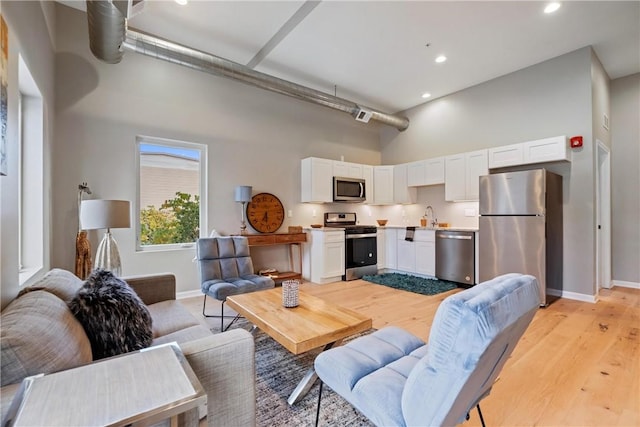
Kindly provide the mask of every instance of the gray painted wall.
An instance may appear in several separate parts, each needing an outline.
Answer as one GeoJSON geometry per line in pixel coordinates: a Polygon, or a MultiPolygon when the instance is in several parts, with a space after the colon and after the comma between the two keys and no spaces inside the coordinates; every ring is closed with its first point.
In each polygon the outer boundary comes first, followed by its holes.
{"type": "Polygon", "coordinates": [[[18,116],[18,55],[22,55],[43,97],[44,117],[44,180],[42,184],[45,188],[44,243],[44,260],[43,271],[49,269],[50,237],[51,151],[54,129],[54,55],[40,2],[2,2],[2,14],[9,28],[9,53],[8,72],[9,76],[8,123],[7,133],[8,143],[8,159],[9,175],[0,177],[0,284],[1,304],[2,308],[19,292],[18,245],[18,134],[17,130],[18,116]]]}
{"type": "Polygon", "coordinates": [[[613,185],[612,190],[612,274],[615,281],[620,281],[640,284],[640,126],[640,73],[611,81],[611,127],[612,141],[611,164],[613,185]]]}
{"type": "Polygon", "coordinates": [[[595,295],[595,269],[584,265],[592,265],[594,258],[594,156],[592,130],[592,50],[587,47],[430,102],[405,112],[412,122],[410,128],[402,133],[386,128],[381,130],[382,160],[384,164],[395,164],[419,159],[468,151],[560,135],[582,135],[585,141],[584,148],[574,151],[572,163],[544,165],[549,169],[563,176],[564,218],[564,252],[563,291],[589,295],[595,295]]]}

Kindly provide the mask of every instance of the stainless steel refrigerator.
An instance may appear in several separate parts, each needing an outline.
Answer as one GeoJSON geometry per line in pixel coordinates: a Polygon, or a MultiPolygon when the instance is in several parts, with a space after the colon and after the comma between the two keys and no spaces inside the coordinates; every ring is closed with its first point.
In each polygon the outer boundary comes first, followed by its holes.
{"type": "Polygon", "coordinates": [[[479,280],[485,281],[502,274],[511,273],[529,274],[535,276],[539,281],[541,305],[547,305],[546,292],[548,287],[562,290],[563,247],[562,177],[542,169],[501,173],[480,177],[479,228],[479,280]]]}

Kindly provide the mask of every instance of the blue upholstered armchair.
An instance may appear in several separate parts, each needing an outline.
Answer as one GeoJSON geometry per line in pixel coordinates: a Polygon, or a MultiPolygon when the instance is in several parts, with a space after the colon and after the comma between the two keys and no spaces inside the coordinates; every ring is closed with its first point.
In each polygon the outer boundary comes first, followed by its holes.
{"type": "Polygon", "coordinates": [[[196,246],[202,292],[204,293],[203,312],[204,317],[219,317],[215,315],[208,315],[205,311],[207,295],[222,302],[220,314],[221,322],[221,331],[228,329],[238,316],[224,329],[224,304],[228,296],[272,288],[276,285],[271,278],[254,274],[253,266],[249,251],[248,241],[246,237],[238,236],[227,237],[199,238],[196,246]]]}
{"type": "MultiPolygon", "coordinates": [[[[507,274],[447,297],[438,308],[431,329],[428,344],[398,327],[387,327],[338,347],[321,353],[315,360],[315,369],[320,379],[349,402],[377,426],[448,426],[463,422],[472,408],[477,407],[481,421],[485,425],[478,402],[488,395],[499,373],[534,316],[539,306],[538,285],[533,275],[507,274]]],[[[317,417],[319,418],[322,389],[321,382],[317,417]]]]}

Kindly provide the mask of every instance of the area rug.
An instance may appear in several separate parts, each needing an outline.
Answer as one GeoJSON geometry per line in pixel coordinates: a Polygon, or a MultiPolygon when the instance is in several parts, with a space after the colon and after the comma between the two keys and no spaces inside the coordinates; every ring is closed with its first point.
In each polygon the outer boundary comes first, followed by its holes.
{"type": "MultiPolygon", "coordinates": [[[[315,421],[319,384],[319,380],[304,398],[293,406],[287,404],[287,399],[298,383],[312,365],[315,358],[320,350],[314,351],[295,356],[266,334],[260,331],[255,335],[257,414],[257,427],[290,426],[313,426],[315,421]]],[[[345,400],[334,392],[327,386],[323,390],[319,425],[324,427],[335,426],[351,426],[374,427],[371,423],[345,400]]],[[[240,319],[230,329],[240,328],[249,329],[249,324],[245,319],[240,319]]],[[[371,333],[373,329],[360,335],[371,333]]]]}
{"type": "Polygon", "coordinates": [[[453,282],[446,281],[435,279],[430,279],[409,275],[394,273],[388,273],[376,275],[366,275],[362,277],[363,280],[397,289],[408,291],[425,295],[433,295],[455,289],[458,285],[453,282]]]}

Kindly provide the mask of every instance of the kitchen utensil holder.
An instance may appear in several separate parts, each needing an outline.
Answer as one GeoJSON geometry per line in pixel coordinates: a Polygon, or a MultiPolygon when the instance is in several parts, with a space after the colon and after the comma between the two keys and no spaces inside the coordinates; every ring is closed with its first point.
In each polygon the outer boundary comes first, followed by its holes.
{"type": "Polygon", "coordinates": [[[292,308],[298,306],[299,302],[299,280],[286,280],[282,282],[282,303],[284,307],[288,308],[292,308]]]}

